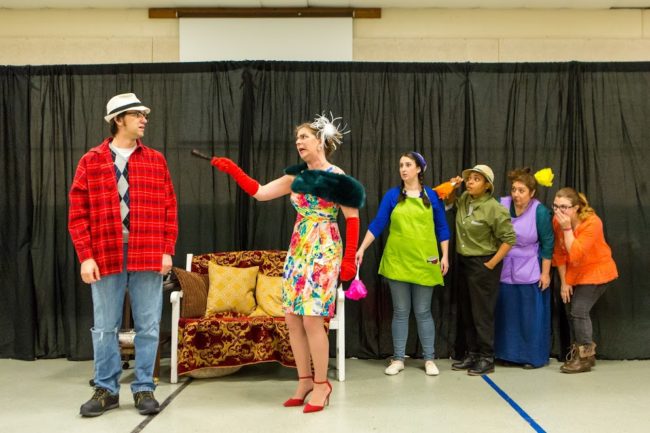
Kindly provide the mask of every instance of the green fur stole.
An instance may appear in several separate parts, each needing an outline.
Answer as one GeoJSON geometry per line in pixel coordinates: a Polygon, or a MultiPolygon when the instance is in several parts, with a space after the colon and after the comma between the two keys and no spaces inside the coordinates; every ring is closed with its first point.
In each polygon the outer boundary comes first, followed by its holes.
{"type": "Polygon", "coordinates": [[[340,204],[347,207],[360,208],[364,206],[365,202],[365,191],[363,185],[351,176],[318,170],[307,170],[307,165],[302,163],[288,167],[284,170],[286,174],[296,176],[291,186],[291,190],[296,193],[311,194],[332,202],[340,204]]]}

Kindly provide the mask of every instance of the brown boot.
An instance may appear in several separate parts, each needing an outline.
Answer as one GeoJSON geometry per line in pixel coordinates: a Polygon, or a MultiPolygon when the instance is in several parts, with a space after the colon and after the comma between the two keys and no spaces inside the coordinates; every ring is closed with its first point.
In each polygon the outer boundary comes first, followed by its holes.
{"type": "Polygon", "coordinates": [[[590,371],[592,366],[590,358],[595,355],[595,343],[577,346],[576,344],[572,345],[571,351],[567,357],[567,360],[561,368],[562,373],[577,373],[590,371]]]}
{"type": "Polygon", "coordinates": [[[565,365],[574,361],[574,358],[576,358],[578,353],[578,346],[575,342],[570,345],[569,351],[566,356],[565,359],[565,365]]]}
{"type": "Polygon", "coordinates": [[[593,353],[589,358],[589,360],[592,368],[593,367],[596,365],[596,360],[595,353],[596,343],[593,342],[589,345],[592,346],[593,353]]]}

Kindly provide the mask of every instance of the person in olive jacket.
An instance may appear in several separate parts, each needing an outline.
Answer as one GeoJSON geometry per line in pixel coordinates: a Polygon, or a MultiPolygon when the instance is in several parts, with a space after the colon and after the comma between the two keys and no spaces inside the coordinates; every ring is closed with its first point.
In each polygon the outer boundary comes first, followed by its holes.
{"type": "Polygon", "coordinates": [[[458,254],[459,296],[458,302],[467,345],[467,352],[462,360],[451,365],[453,370],[468,370],[468,374],[475,376],[487,374],[494,371],[494,320],[496,304],[498,297],[503,259],[516,242],[516,237],[509,213],[492,195],[494,188],[494,173],[488,165],[477,165],[472,168],[464,170],[461,177],[457,177],[450,180],[457,188],[464,182],[467,190],[458,198],[452,193],[446,202],[454,202],[457,208],[456,221],[456,250],[458,254]]]}

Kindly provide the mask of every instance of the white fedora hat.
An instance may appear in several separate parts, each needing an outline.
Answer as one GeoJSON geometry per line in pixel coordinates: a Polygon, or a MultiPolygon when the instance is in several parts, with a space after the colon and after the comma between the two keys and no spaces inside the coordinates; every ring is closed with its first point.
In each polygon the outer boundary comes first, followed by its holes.
{"type": "Polygon", "coordinates": [[[134,93],[127,93],[123,94],[120,94],[113,97],[107,102],[106,111],[107,115],[103,118],[109,123],[116,116],[126,111],[141,111],[147,114],[151,111],[148,107],[144,106],[134,93]]]}

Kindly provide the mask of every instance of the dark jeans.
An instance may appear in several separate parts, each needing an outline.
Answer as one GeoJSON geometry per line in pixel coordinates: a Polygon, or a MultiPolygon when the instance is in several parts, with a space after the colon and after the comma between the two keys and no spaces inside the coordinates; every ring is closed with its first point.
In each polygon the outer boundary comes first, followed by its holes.
{"type": "Polygon", "coordinates": [[[590,344],[593,340],[592,331],[593,333],[592,322],[590,316],[590,312],[592,308],[608,287],[608,283],[599,285],[577,285],[573,287],[573,295],[570,302],[567,306],[568,315],[570,320],[570,326],[572,339],[579,345],[590,344]]]}
{"type": "Polygon", "coordinates": [[[459,294],[459,305],[461,318],[465,333],[468,352],[483,357],[494,358],[494,315],[499,292],[502,263],[498,264],[494,269],[490,270],[483,264],[491,259],[494,255],[469,257],[459,255],[459,273],[460,277],[459,294]]]}

